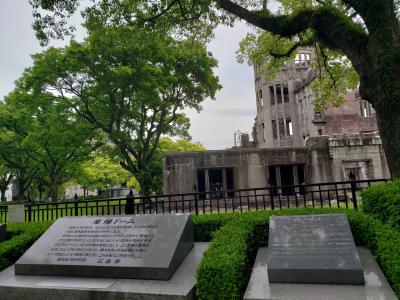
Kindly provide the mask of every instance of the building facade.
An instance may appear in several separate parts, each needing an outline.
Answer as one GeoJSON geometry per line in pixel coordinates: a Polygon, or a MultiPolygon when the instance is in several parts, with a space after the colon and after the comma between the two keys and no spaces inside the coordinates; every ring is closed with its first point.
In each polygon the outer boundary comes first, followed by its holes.
{"type": "Polygon", "coordinates": [[[311,83],[316,79],[316,72],[310,68],[310,60],[314,59],[314,48],[300,48],[294,61],[287,62],[281,72],[272,80],[264,80],[260,68],[254,68],[257,112],[253,129],[253,138],[258,148],[302,147],[308,138],[323,135],[331,136],[367,133],[378,131],[376,116],[371,104],[361,98],[357,90],[350,90],[345,93],[343,105],[337,108],[330,108],[323,112],[315,112],[314,107],[315,96],[311,88],[311,83]]]}
{"type": "Polygon", "coordinates": [[[319,183],[348,180],[350,171],[354,173],[357,180],[389,178],[390,174],[386,162],[379,135],[373,133],[355,135],[343,137],[332,137],[322,136],[308,139],[306,145],[302,147],[292,147],[275,149],[269,148],[235,148],[227,150],[221,150],[165,154],[164,160],[164,193],[169,194],[200,192],[210,192],[235,189],[258,188],[265,187],[269,185],[280,186],[319,183]]]}
{"type": "Polygon", "coordinates": [[[323,112],[315,112],[313,103],[315,98],[310,85],[316,77],[311,67],[311,62],[314,58],[314,48],[300,48],[294,60],[287,63],[273,80],[267,80],[262,76],[259,66],[254,67],[257,113],[252,131],[253,141],[250,141],[247,133],[236,132],[234,136],[235,146],[231,149],[225,150],[166,154],[164,158],[164,192],[168,194],[199,192],[210,192],[224,190],[266,187],[270,185],[279,186],[286,186],[348,180],[350,172],[354,173],[357,180],[390,178],[390,176],[377,126],[376,114],[371,105],[360,97],[358,92],[352,90],[345,93],[343,106],[336,108],[331,108],[323,112]]]}
{"type": "Polygon", "coordinates": [[[281,71],[276,76],[273,80],[266,80],[262,75],[262,70],[257,65],[254,69],[257,113],[253,130],[253,138],[256,142],[258,148],[264,148],[299,147],[304,146],[298,126],[300,122],[296,105],[296,88],[299,82],[306,80],[308,72],[311,66],[311,62],[314,57],[314,52],[312,48],[304,48],[297,54],[296,59],[285,64],[281,71]]]}

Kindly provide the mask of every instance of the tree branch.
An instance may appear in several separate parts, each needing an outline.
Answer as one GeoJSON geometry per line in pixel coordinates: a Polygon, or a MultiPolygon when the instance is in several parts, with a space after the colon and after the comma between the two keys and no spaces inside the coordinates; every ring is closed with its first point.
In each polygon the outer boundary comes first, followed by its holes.
{"type": "Polygon", "coordinates": [[[297,42],[285,52],[283,53],[278,53],[270,52],[269,54],[274,57],[277,58],[279,58],[290,57],[294,51],[296,51],[297,48],[303,46],[309,46],[313,44],[314,43],[314,39],[305,39],[307,40],[302,40],[297,42]]]}
{"type": "Polygon", "coordinates": [[[230,0],[219,0],[221,7],[228,12],[242,19],[255,26],[281,36],[284,37],[290,38],[299,33],[309,28],[312,17],[315,11],[311,9],[306,9],[294,15],[290,16],[282,15],[284,16],[273,16],[268,10],[262,11],[250,11],[230,0]]]}
{"type": "Polygon", "coordinates": [[[359,73],[369,65],[364,63],[369,61],[367,52],[364,51],[368,44],[368,35],[360,25],[354,23],[350,18],[331,6],[329,7],[320,6],[315,8],[307,8],[291,15],[273,15],[268,11],[250,11],[243,7],[229,0],[218,0],[222,8],[255,26],[283,37],[291,38],[295,35],[302,32],[307,29],[313,29],[315,33],[315,38],[327,46],[334,49],[339,49],[345,53],[351,61],[359,73]]]}
{"type": "Polygon", "coordinates": [[[167,5],[168,6],[159,13],[155,15],[148,18],[144,18],[141,20],[143,23],[150,22],[154,22],[154,21],[162,16],[168,12],[179,0],[173,0],[167,5]]]}

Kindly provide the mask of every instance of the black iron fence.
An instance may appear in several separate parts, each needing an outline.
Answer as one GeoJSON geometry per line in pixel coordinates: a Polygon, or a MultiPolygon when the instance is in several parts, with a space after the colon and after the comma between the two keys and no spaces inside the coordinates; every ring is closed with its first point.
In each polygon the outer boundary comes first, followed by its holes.
{"type": "MultiPolygon", "coordinates": [[[[388,181],[385,179],[378,179],[374,180],[366,180],[295,185],[289,186],[274,186],[259,188],[239,189],[224,191],[162,195],[141,197],[135,197],[131,194],[123,198],[102,199],[92,200],[59,202],[51,203],[40,203],[36,202],[25,204],[25,221],[49,221],[65,216],[110,215],[135,214],[174,213],[189,212],[199,214],[257,210],[276,209],[299,207],[341,207],[357,209],[359,198],[357,192],[373,184],[388,181]]],[[[8,216],[8,205],[0,205],[0,222],[7,222],[8,216]]]]}

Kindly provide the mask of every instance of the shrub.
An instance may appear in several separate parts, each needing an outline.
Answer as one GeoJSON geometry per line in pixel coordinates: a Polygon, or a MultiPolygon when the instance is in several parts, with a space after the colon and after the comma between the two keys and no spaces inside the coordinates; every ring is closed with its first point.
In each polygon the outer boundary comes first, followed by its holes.
{"type": "Polygon", "coordinates": [[[389,182],[375,185],[363,190],[362,192],[363,206],[363,210],[367,213],[371,214],[378,218],[383,222],[389,224],[395,228],[400,229],[400,180],[397,180],[389,182]]]}
{"type": "MultiPolygon", "coordinates": [[[[385,224],[373,216],[362,212],[345,209],[313,209],[290,209],[275,211],[252,212],[193,216],[194,225],[195,241],[211,241],[208,249],[205,253],[197,269],[197,294],[199,299],[238,299],[244,290],[250,273],[250,265],[258,247],[268,246],[268,224],[270,215],[292,215],[342,213],[347,214],[354,238],[357,244],[367,246],[375,256],[380,264],[382,269],[396,294],[400,297],[400,232],[385,224]]],[[[27,223],[7,224],[7,231],[10,238],[0,244],[0,271],[13,264],[47,229],[52,222],[37,223],[27,223]]]]}
{"type": "Polygon", "coordinates": [[[383,223],[375,218],[362,212],[343,209],[291,209],[287,210],[242,213],[243,215],[231,214],[235,216],[230,219],[221,218],[219,224],[216,217],[206,216],[201,219],[202,232],[207,232],[207,219],[210,218],[210,228],[217,229],[216,222],[221,228],[212,234],[212,241],[197,269],[197,295],[199,299],[238,299],[245,288],[250,271],[249,264],[253,255],[258,247],[267,246],[268,242],[268,224],[270,215],[295,215],[314,214],[343,213],[347,214],[355,241],[359,245],[365,245],[372,251],[381,265],[382,269],[397,295],[400,296],[400,232],[383,223]]]}
{"type": "Polygon", "coordinates": [[[246,270],[248,263],[249,252],[254,249],[253,245],[254,241],[253,236],[256,228],[255,223],[251,218],[244,218],[239,216],[230,221],[219,230],[213,233],[213,239],[200,264],[197,270],[197,294],[200,299],[233,299],[238,298],[245,282],[246,270]]]}
{"type": "Polygon", "coordinates": [[[212,232],[218,230],[221,226],[225,224],[229,221],[236,218],[240,217],[240,214],[236,213],[231,213],[227,214],[213,214],[195,215],[193,216],[194,230],[194,240],[198,242],[209,242],[211,239],[212,232]]]}
{"type": "Polygon", "coordinates": [[[360,212],[349,211],[347,214],[352,230],[352,232],[357,244],[364,245],[370,249],[379,262],[386,277],[390,283],[396,295],[400,297],[400,232],[392,228],[390,225],[384,224],[373,216],[360,212]]]}
{"type": "Polygon", "coordinates": [[[0,271],[15,263],[22,255],[47,229],[51,224],[51,222],[39,222],[37,223],[23,223],[7,224],[7,232],[9,236],[9,239],[0,243],[0,271]]]}

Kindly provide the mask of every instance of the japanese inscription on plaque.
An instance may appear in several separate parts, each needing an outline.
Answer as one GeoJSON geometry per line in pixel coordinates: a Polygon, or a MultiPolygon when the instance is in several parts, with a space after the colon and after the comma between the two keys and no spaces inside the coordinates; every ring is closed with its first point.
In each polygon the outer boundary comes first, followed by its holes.
{"type": "Polygon", "coordinates": [[[78,276],[133,278],[168,279],[174,272],[193,245],[192,221],[189,214],[177,215],[122,216],[80,217],[68,217],[59,219],[49,229],[17,262],[15,266],[16,274],[45,275],[78,276]]]}
{"type": "Polygon", "coordinates": [[[268,252],[267,260],[269,281],[279,283],[315,283],[348,284],[364,284],[363,270],[361,264],[346,215],[342,214],[328,214],[326,215],[291,216],[287,217],[275,216],[270,218],[268,252]]]}
{"type": "Polygon", "coordinates": [[[64,262],[74,261],[77,262],[85,262],[90,261],[96,264],[119,264],[123,260],[127,258],[135,258],[140,259],[150,246],[154,235],[152,231],[157,230],[158,225],[134,225],[134,218],[110,218],[103,219],[95,219],[92,224],[84,225],[70,225],[65,232],[49,251],[48,256],[56,257],[57,261],[64,262]]]}

